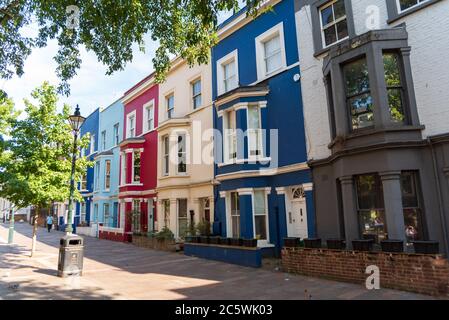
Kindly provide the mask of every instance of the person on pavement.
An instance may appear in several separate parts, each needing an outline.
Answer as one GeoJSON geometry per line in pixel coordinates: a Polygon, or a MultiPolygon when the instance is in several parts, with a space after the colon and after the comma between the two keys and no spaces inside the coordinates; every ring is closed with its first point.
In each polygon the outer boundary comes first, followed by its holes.
{"type": "Polygon", "coordinates": [[[49,233],[50,233],[52,228],[53,222],[53,218],[50,214],[47,218],[47,228],[49,233]]]}

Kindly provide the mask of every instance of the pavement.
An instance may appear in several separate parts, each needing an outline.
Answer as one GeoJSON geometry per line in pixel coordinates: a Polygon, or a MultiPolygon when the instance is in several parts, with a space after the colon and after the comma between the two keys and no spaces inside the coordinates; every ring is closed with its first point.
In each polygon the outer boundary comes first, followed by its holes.
{"type": "Polygon", "coordinates": [[[70,277],[65,279],[57,277],[57,268],[59,241],[64,234],[53,230],[50,234],[43,228],[38,229],[36,255],[31,259],[30,254],[32,227],[27,223],[15,223],[16,229],[13,245],[7,245],[8,226],[0,223],[0,299],[40,299],[51,300],[74,299],[116,299],[175,300],[183,299],[214,300],[318,300],[322,299],[367,300],[375,299],[398,300],[433,299],[433,297],[387,289],[368,290],[363,286],[283,273],[276,268],[274,264],[267,263],[265,268],[256,269],[185,256],[181,253],[171,253],[140,248],[130,244],[85,237],[84,270],[82,277],[70,277]]]}

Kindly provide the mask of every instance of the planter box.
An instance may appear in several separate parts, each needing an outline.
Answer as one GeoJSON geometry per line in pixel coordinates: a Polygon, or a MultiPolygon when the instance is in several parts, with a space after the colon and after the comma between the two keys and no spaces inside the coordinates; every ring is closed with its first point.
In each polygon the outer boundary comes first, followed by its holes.
{"type": "Polygon", "coordinates": [[[231,243],[230,238],[222,237],[221,237],[219,241],[220,243],[220,245],[231,245],[231,243]]]}
{"type": "Polygon", "coordinates": [[[327,247],[328,249],[337,250],[345,250],[346,248],[346,243],[344,239],[327,239],[327,247]]]}
{"type": "Polygon", "coordinates": [[[220,237],[210,237],[209,239],[209,243],[212,244],[220,244],[220,237]]]}
{"type": "Polygon", "coordinates": [[[257,247],[257,239],[243,239],[242,242],[242,246],[246,247],[250,247],[254,248],[257,247]]]}
{"type": "Polygon", "coordinates": [[[210,242],[210,237],[206,236],[200,236],[199,239],[200,237],[200,241],[199,243],[205,244],[209,244],[210,242]]]}
{"type": "Polygon", "coordinates": [[[196,257],[224,262],[243,266],[259,268],[262,264],[262,254],[260,248],[234,247],[226,247],[211,245],[196,244],[186,243],[184,246],[184,254],[188,256],[192,256],[196,257]]]}
{"type": "Polygon", "coordinates": [[[288,238],[284,238],[284,247],[299,247],[300,245],[300,238],[286,237],[288,238]]]}
{"type": "Polygon", "coordinates": [[[177,251],[177,248],[175,240],[171,239],[170,240],[166,239],[162,239],[152,238],[145,236],[140,236],[134,235],[132,238],[132,243],[137,246],[140,247],[151,249],[164,251],[175,252],[177,251]]]}
{"type": "Polygon", "coordinates": [[[381,243],[382,251],[385,252],[393,252],[397,253],[405,251],[404,250],[404,241],[400,240],[382,240],[381,243]]]}
{"type": "Polygon", "coordinates": [[[230,245],[233,246],[242,246],[242,239],[240,238],[231,238],[230,241],[230,245]]]}
{"type": "Polygon", "coordinates": [[[372,239],[362,239],[358,240],[353,240],[352,242],[354,251],[372,251],[374,242],[376,242],[372,239]]]}
{"type": "Polygon", "coordinates": [[[304,242],[305,248],[321,248],[322,244],[322,240],[319,238],[307,238],[309,239],[304,239],[304,242]]]}
{"type": "Polygon", "coordinates": [[[438,254],[439,252],[439,243],[436,241],[414,241],[412,242],[414,247],[415,253],[420,254],[438,254]]]}

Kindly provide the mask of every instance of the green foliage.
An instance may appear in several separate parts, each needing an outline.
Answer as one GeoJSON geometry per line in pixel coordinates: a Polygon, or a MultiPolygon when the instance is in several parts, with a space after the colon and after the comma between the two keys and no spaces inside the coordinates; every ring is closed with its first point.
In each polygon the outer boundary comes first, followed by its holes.
{"type": "MultiPolygon", "coordinates": [[[[69,107],[65,105],[61,114],[57,112],[57,97],[56,88],[46,83],[34,90],[31,95],[35,102],[25,99],[25,118],[21,120],[16,119],[12,121],[9,130],[9,139],[4,141],[6,156],[0,157],[0,195],[20,207],[24,207],[32,205],[38,207],[45,207],[53,201],[62,202],[69,198],[73,141],[72,129],[68,123],[69,107]]],[[[84,157],[77,160],[76,167],[75,181],[79,181],[84,171],[93,164],[84,157]]],[[[79,142],[77,147],[87,147],[89,142],[87,136],[79,142]]],[[[82,200],[79,192],[75,190],[75,200],[82,200]]]]}
{"type": "Polygon", "coordinates": [[[160,239],[170,240],[174,239],[174,235],[172,231],[166,226],[164,226],[163,229],[154,235],[155,238],[160,239]]]}
{"type": "MultiPolygon", "coordinates": [[[[210,47],[217,42],[218,15],[220,11],[238,10],[238,0],[158,0],[99,0],[93,1],[59,0],[0,0],[0,78],[9,79],[14,73],[22,75],[24,62],[35,47],[44,47],[49,39],[57,39],[59,48],[55,58],[58,65],[56,72],[62,81],[58,91],[68,94],[70,90],[67,82],[75,75],[82,62],[79,56],[80,46],[94,52],[100,62],[107,66],[107,74],[124,69],[125,65],[133,59],[133,44],[142,47],[145,35],[150,33],[153,40],[160,44],[153,61],[159,83],[163,79],[170,66],[170,56],[182,56],[191,64],[198,63],[203,64],[209,61],[210,47]],[[71,13],[66,12],[68,5],[76,5],[80,10],[79,28],[74,29],[67,28],[66,24],[71,13]],[[32,24],[32,18],[38,23],[39,35],[35,38],[26,37],[21,34],[21,29],[32,24]]],[[[247,14],[255,16],[259,13],[258,7],[263,0],[246,0],[247,14]]]]}
{"type": "Polygon", "coordinates": [[[204,219],[202,219],[197,225],[197,229],[200,236],[210,236],[211,234],[211,223],[208,221],[204,219]]]}

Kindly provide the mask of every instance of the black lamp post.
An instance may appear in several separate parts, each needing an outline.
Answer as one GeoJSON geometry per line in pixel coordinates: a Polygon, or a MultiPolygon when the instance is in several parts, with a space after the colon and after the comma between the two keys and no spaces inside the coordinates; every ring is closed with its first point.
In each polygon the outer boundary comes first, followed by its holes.
{"type": "Polygon", "coordinates": [[[81,116],[78,104],[76,107],[75,113],[69,117],[69,121],[74,133],[74,140],[72,158],[71,178],[70,183],[70,192],[68,213],[67,220],[66,234],[68,235],[73,232],[72,224],[72,220],[73,200],[75,188],[75,172],[77,149],[77,143],[79,131],[81,126],[84,122],[85,118],[81,116]]]}

